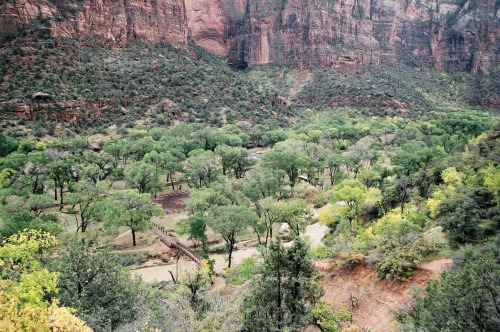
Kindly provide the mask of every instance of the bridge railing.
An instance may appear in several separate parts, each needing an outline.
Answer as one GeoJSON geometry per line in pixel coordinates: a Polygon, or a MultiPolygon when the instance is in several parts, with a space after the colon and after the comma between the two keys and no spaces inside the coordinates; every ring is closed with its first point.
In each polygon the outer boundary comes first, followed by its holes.
{"type": "Polygon", "coordinates": [[[179,250],[193,260],[197,265],[201,265],[202,259],[197,254],[187,247],[168,234],[164,227],[154,222],[150,222],[153,226],[155,234],[158,235],[161,241],[171,248],[175,248],[179,250]]]}

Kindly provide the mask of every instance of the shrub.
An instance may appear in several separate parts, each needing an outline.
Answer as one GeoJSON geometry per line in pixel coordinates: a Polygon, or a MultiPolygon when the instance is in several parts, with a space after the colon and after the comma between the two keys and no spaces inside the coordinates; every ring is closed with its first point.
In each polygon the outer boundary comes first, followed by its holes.
{"type": "Polygon", "coordinates": [[[139,265],[146,262],[147,260],[150,256],[143,253],[131,253],[127,254],[120,254],[116,255],[117,258],[122,266],[125,267],[135,265],[139,265]]]}
{"type": "Polygon", "coordinates": [[[228,270],[227,274],[227,278],[232,285],[241,285],[252,278],[254,274],[256,267],[256,263],[254,258],[250,257],[242,259],[241,263],[235,267],[228,270]]]}
{"type": "Polygon", "coordinates": [[[376,266],[378,277],[382,279],[406,281],[412,277],[417,266],[422,260],[424,256],[437,251],[439,246],[437,243],[420,238],[405,245],[393,240],[381,247],[381,253],[379,257],[379,261],[376,266]]]}
{"type": "Polygon", "coordinates": [[[322,332],[336,332],[341,330],[342,323],[352,321],[352,313],[343,306],[338,310],[334,311],[330,303],[325,301],[318,301],[312,309],[312,313],[315,324],[319,326],[322,332]]]}
{"type": "Polygon", "coordinates": [[[328,248],[325,245],[321,244],[320,244],[316,246],[311,248],[311,257],[312,255],[313,259],[319,260],[317,259],[322,259],[327,258],[330,252],[328,248]]]}

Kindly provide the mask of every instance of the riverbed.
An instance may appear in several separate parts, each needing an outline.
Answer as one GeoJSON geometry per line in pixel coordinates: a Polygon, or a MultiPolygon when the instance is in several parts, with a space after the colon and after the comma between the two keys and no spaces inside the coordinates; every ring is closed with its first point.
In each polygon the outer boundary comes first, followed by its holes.
{"type": "MultiPolygon", "coordinates": [[[[161,260],[150,262],[146,265],[133,270],[132,273],[141,276],[145,282],[151,282],[170,281],[171,279],[170,270],[174,276],[180,275],[184,271],[191,271],[196,269],[196,264],[192,261],[184,258],[180,258],[177,263],[169,264],[162,263],[161,260]]],[[[303,237],[309,239],[313,247],[320,244],[327,230],[327,226],[322,225],[318,223],[315,223],[307,226],[303,237]]],[[[240,263],[243,258],[252,257],[252,256],[259,257],[260,254],[257,248],[251,247],[233,251],[232,264],[234,266],[240,263]]],[[[223,273],[227,265],[228,254],[212,254],[209,258],[214,260],[214,268],[216,273],[223,273]]]]}

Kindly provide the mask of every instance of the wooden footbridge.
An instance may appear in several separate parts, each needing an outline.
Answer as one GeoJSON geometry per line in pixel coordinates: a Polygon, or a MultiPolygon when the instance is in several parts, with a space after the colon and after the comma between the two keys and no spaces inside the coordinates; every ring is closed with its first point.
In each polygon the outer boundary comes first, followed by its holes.
{"type": "Polygon", "coordinates": [[[184,245],[168,234],[164,227],[157,224],[153,222],[150,223],[153,225],[153,232],[159,237],[161,241],[169,247],[173,248],[178,250],[187,256],[192,260],[199,266],[201,265],[202,261],[201,257],[200,257],[193,251],[184,245]]]}

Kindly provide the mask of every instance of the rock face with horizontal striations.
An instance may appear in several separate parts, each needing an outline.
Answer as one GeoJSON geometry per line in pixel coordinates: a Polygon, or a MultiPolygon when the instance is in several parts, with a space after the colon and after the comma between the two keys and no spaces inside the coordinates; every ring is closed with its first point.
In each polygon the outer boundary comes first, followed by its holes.
{"type": "Polygon", "coordinates": [[[158,42],[165,41],[179,47],[187,46],[187,21],[184,0],[57,0],[0,0],[0,30],[2,35],[15,35],[23,25],[37,19],[41,19],[46,22],[51,36],[61,36],[79,38],[95,35],[99,35],[110,41],[124,44],[129,40],[134,39],[144,42],[158,42]]]}
{"type": "Polygon", "coordinates": [[[132,39],[148,42],[166,41],[176,46],[185,47],[189,36],[196,43],[217,55],[228,56],[229,62],[238,66],[269,64],[292,66],[297,68],[318,66],[338,68],[346,66],[416,64],[432,65],[447,71],[487,72],[490,67],[500,63],[500,0],[67,0],[0,0],[0,35],[15,35],[24,24],[37,19],[45,19],[49,35],[83,37],[97,34],[113,42],[123,44],[132,39]]]}

